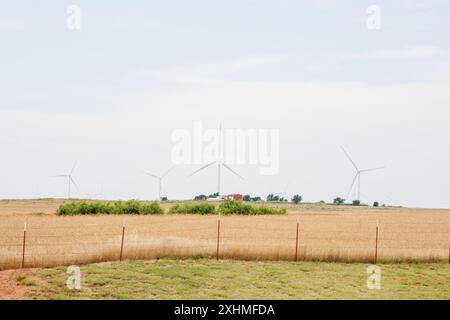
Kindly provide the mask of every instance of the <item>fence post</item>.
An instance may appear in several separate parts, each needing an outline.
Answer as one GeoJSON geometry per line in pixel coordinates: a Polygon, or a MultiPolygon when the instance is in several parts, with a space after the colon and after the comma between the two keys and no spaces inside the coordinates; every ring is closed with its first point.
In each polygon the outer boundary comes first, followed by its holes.
{"type": "Polygon", "coordinates": [[[298,251],[299,235],[299,222],[297,222],[296,235],[296,239],[295,256],[295,261],[298,261],[298,251]]]}
{"type": "Polygon", "coordinates": [[[448,262],[450,265],[450,243],[449,245],[449,249],[448,262]]]}
{"type": "Polygon", "coordinates": [[[377,264],[378,256],[378,238],[379,228],[377,224],[376,230],[376,234],[375,249],[375,253],[374,264],[377,264]]]}
{"type": "Polygon", "coordinates": [[[123,226],[122,233],[121,245],[120,256],[120,263],[122,260],[123,254],[124,240],[125,230],[125,226],[123,226]]]}
{"type": "Polygon", "coordinates": [[[25,257],[26,241],[26,233],[27,225],[25,221],[24,226],[23,233],[23,237],[22,254],[22,266],[21,264],[22,270],[25,266],[25,257]]]}
{"type": "Polygon", "coordinates": [[[217,242],[216,255],[216,259],[219,260],[220,248],[220,231],[221,223],[220,216],[218,220],[217,233],[217,242]]]}

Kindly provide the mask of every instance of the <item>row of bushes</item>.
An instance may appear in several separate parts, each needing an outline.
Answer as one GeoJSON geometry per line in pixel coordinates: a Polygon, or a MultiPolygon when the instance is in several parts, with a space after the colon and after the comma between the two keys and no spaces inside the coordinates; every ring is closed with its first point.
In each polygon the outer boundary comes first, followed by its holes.
{"type": "Polygon", "coordinates": [[[204,215],[215,214],[216,209],[214,205],[209,203],[200,203],[196,204],[187,203],[183,204],[177,204],[171,207],[169,211],[169,213],[176,214],[197,214],[204,215]]]}
{"type": "MultiPolygon", "coordinates": [[[[131,200],[132,201],[102,202],[75,202],[61,205],[56,213],[59,215],[85,215],[108,214],[148,215],[157,214],[164,214],[164,210],[161,206],[159,202],[150,202],[150,203],[131,200]]],[[[177,204],[171,207],[169,211],[170,214],[189,214],[210,215],[219,213],[223,215],[274,215],[287,214],[287,210],[268,207],[266,206],[255,206],[232,200],[225,200],[217,209],[212,203],[193,203],[177,204]]]]}
{"type": "Polygon", "coordinates": [[[117,214],[140,215],[148,215],[163,214],[164,211],[159,202],[142,202],[134,200],[129,201],[105,202],[75,202],[61,205],[57,211],[57,215],[85,215],[108,214],[117,214]]]}
{"type": "Polygon", "coordinates": [[[263,206],[255,206],[236,201],[230,200],[226,200],[218,207],[218,212],[223,215],[278,215],[287,214],[286,208],[281,208],[279,209],[271,207],[263,206]]]}
{"type": "Polygon", "coordinates": [[[226,200],[218,207],[217,211],[214,205],[209,203],[191,204],[179,204],[172,207],[169,212],[173,214],[195,214],[206,215],[219,213],[223,215],[276,215],[287,214],[287,210],[284,208],[280,209],[264,206],[255,206],[247,204],[237,201],[230,200],[226,200]]]}

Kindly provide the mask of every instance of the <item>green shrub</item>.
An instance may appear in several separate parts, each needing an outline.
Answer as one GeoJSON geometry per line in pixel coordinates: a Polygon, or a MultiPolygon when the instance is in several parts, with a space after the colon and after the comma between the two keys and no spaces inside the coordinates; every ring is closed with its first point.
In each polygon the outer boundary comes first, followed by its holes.
{"type": "Polygon", "coordinates": [[[353,200],[352,205],[355,206],[360,206],[361,204],[360,200],[353,200]]]}
{"type": "Polygon", "coordinates": [[[294,195],[291,201],[296,204],[300,203],[303,199],[302,196],[301,196],[297,194],[295,195],[294,195]]]}
{"type": "Polygon", "coordinates": [[[279,208],[279,209],[271,207],[263,206],[255,206],[257,207],[253,207],[252,210],[254,215],[282,215],[287,214],[287,209],[285,208],[279,208]]]}
{"type": "Polygon", "coordinates": [[[284,209],[280,209],[264,206],[254,206],[237,201],[231,200],[226,200],[219,206],[218,211],[223,215],[271,215],[286,214],[288,210],[284,209]]]}
{"type": "Polygon", "coordinates": [[[140,210],[140,214],[147,215],[151,215],[164,214],[164,210],[161,206],[159,202],[152,202],[150,203],[146,203],[142,204],[140,210]]]}
{"type": "Polygon", "coordinates": [[[57,211],[57,215],[86,215],[109,214],[122,214],[137,215],[160,214],[165,212],[158,202],[147,203],[134,200],[128,201],[119,201],[110,203],[94,202],[87,202],[85,201],[68,203],[60,206],[57,211]]]}
{"type": "Polygon", "coordinates": [[[134,200],[124,202],[122,201],[115,202],[113,205],[113,213],[116,214],[122,214],[135,215],[140,214],[141,210],[141,205],[138,201],[134,200]]]}
{"type": "Polygon", "coordinates": [[[82,201],[84,202],[75,202],[61,205],[57,211],[57,215],[87,215],[102,214],[106,214],[110,213],[110,209],[108,204],[105,204],[97,202],[88,202],[82,201]]]}
{"type": "Polygon", "coordinates": [[[223,215],[251,215],[252,213],[252,206],[248,204],[244,204],[240,202],[233,200],[227,199],[219,206],[218,211],[223,215]]]}
{"type": "Polygon", "coordinates": [[[187,203],[189,204],[177,204],[171,207],[169,213],[174,214],[197,214],[204,215],[215,214],[215,207],[214,205],[210,203],[191,204],[187,203]]]}

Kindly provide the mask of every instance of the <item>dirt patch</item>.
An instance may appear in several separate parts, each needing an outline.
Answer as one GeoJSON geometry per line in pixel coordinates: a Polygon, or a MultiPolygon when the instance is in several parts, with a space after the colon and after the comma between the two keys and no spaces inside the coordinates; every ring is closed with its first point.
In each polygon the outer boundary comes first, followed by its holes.
{"type": "Polygon", "coordinates": [[[39,269],[29,269],[25,270],[8,270],[0,271],[0,300],[22,300],[29,299],[28,293],[34,288],[30,285],[28,286],[19,280],[22,277],[26,277],[27,281],[31,281],[36,282],[41,281],[33,274],[39,269]]]}

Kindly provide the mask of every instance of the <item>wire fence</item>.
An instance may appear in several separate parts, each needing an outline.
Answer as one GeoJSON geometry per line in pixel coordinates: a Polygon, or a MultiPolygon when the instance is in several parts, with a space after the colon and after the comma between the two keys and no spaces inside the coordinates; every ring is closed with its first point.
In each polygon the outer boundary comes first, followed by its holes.
{"type": "Polygon", "coordinates": [[[450,261],[450,225],[440,223],[404,224],[400,227],[383,224],[346,222],[323,225],[317,225],[311,222],[273,217],[269,220],[247,219],[236,220],[213,217],[203,218],[182,216],[173,221],[153,221],[149,223],[85,223],[81,225],[31,225],[7,227],[0,227],[0,269],[39,267],[134,259],[150,259],[166,257],[208,257],[217,259],[319,261],[352,261],[373,263],[393,261],[450,261]]]}

